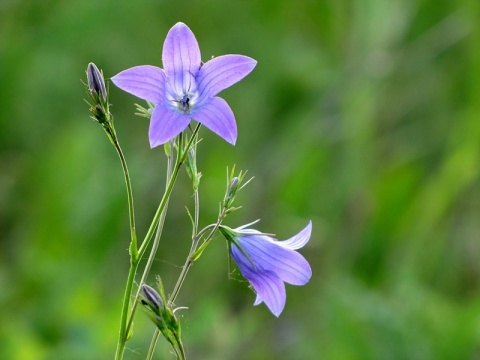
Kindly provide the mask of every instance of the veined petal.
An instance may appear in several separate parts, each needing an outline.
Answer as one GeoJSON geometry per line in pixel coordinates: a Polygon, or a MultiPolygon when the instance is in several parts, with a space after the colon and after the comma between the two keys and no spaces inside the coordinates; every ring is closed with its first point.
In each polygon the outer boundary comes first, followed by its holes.
{"type": "Polygon", "coordinates": [[[249,57],[241,55],[223,55],[225,56],[220,56],[206,62],[201,68],[198,74],[197,79],[200,94],[200,98],[208,98],[213,97],[221,91],[229,87],[242,79],[251,72],[257,63],[255,60],[249,57]]]}
{"type": "Polygon", "coordinates": [[[268,272],[261,272],[249,280],[257,293],[257,297],[255,303],[257,305],[264,302],[273,314],[278,317],[284,309],[286,301],[286,295],[285,286],[282,280],[277,277],[274,273],[268,272]]]}
{"type": "Polygon", "coordinates": [[[149,133],[150,146],[152,148],[165,143],[174,138],[186,128],[190,122],[190,118],[184,115],[175,112],[162,105],[157,105],[153,111],[150,122],[149,133]]]}
{"type": "Polygon", "coordinates": [[[235,144],[237,137],[237,128],[233,112],[225,100],[218,97],[215,97],[209,102],[201,107],[199,111],[194,114],[193,118],[224,139],[233,145],[235,144]]]}
{"type": "Polygon", "coordinates": [[[279,241],[278,244],[286,248],[294,250],[299,249],[301,248],[307,244],[310,238],[312,229],[312,224],[310,220],[306,227],[297,234],[289,239],[284,241],[279,241]]]}
{"type": "Polygon", "coordinates": [[[252,235],[238,238],[239,243],[250,257],[259,271],[264,270],[273,272],[284,281],[293,285],[303,285],[307,283],[311,277],[312,273],[310,265],[302,255],[295,251],[279,246],[279,242],[273,240],[266,236],[252,235]]]}
{"type": "Polygon", "coordinates": [[[117,87],[138,97],[156,104],[159,103],[164,96],[165,78],[165,74],[162,69],[154,66],[146,65],[141,66],[136,66],[123,71],[111,78],[112,81],[117,87]]]}
{"type": "Polygon", "coordinates": [[[193,85],[190,82],[191,76],[195,77],[201,65],[201,55],[198,43],[192,31],[183,23],[179,22],[170,29],[164,43],[162,57],[163,67],[169,82],[173,85],[178,95],[188,89],[188,87],[193,85]]]}
{"type": "MultiPolygon", "coordinates": [[[[263,302],[264,302],[273,314],[278,317],[283,310],[286,302],[286,294],[284,282],[274,273],[269,271],[255,271],[247,264],[243,263],[243,266],[239,264],[240,271],[245,278],[249,280],[256,292],[257,296],[254,305],[258,305],[263,302]]],[[[232,256],[235,258],[232,251],[232,256]]]]}

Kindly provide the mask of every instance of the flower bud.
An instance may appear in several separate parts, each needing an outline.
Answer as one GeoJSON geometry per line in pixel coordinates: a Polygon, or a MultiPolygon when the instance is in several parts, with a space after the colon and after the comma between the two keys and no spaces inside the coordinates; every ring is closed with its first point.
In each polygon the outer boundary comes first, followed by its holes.
{"type": "Polygon", "coordinates": [[[87,73],[88,87],[92,95],[97,95],[104,103],[107,98],[107,93],[103,76],[100,71],[94,63],[89,63],[87,69],[87,73]]]}
{"type": "Polygon", "coordinates": [[[224,207],[227,208],[231,206],[234,200],[240,184],[241,183],[240,178],[235,176],[231,179],[225,195],[224,203],[224,207]]]}
{"type": "Polygon", "coordinates": [[[237,177],[235,177],[231,180],[229,190],[230,188],[230,192],[235,193],[237,193],[236,192],[238,188],[239,178],[237,177]]]}
{"type": "Polygon", "coordinates": [[[152,309],[153,310],[157,310],[157,313],[160,308],[163,308],[163,302],[159,294],[151,287],[145,284],[143,284],[141,288],[142,294],[145,299],[147,303],[152,309]]]}

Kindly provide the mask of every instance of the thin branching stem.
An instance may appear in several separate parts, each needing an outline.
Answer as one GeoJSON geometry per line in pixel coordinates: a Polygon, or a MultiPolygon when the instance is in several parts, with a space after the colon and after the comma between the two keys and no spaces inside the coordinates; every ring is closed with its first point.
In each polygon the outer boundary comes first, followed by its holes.
{"type": "MultiPolygon", "coordinates": [[[[167,211],[168,205],[168,200],[161,214],[154,241],[151,250],[150,255],[145,266],[135,297],[135,299],[138,299],[141,291],[141,286],[145,281],[148,275],[154,260],[159,245],[167,211]]],[[[173,157],[170,155],[167,160],[167,173],[166,192],[172,175],[173,157]]],[[[128,321],[126,330],[129,331],[132,325],[135,312],[139,301],[134,300],[132,307],[131,313],[128,321]]]]}
{"type": "Polygon", "coordinates": [[[146,358],[146,360],[151,360],[153,359],[153,355],[159,338],[160,332],[161,331],[157,328],[156,328],[152,337],[152,338],[148,351],[146,358]]]}
{"type": "Polygon", "coordinates": [[[136,252],[137,246],[137,241],[135,221],[135,217],[133,199],[133,194],[130,176],[129,173],[125,157],[118,141],[115,141],[114,144],[121,163],[124,175],[127,193],[128,204],[129,216],[130,229],[131,235],[131,249],[134,249],[134,252],[136,252]]]}
{"type": "MultiPolygon", "coordinates": [[[[121,321],[120,332],[115,359],[119,360],[123,358],[124,351],[126,342],[130,333],[132,320],[127,321],[129,317],[128,313],[135,276],[140,262],[153,237],[153,235],[160,221],[161,215],[167,204],[171,194],[180,169],[188,154],[188,151],[192,145],[200,127],[199,123],[185,148],[179,147],[177,158],[170,180],[167,182],[167,186],[164,194],[162,198],[145,237],[138,251],[138,255],[132,258],[127,281],[123,302],[121,321]],[[126,327],[128,323],[130,326],[126,327]]],[[[138,299],[137,296],[133,301],[134,303],[130,315],[130,319],[133,319],[138,299]]]]}
{"type": "MultiPolygon", "coordinates": [[[[110,136],[110,137],[120,159],[125,180],[128,202],[129,218],[131,237],[130,249],[131,267],[127,281],[127,284],[124,296],[124,302],[122,308],[122,314],[121,319],[127,318],[128,310],[128,301],[125,303],[125,299],[130,297],[132,287],[136,268],[136,267],[132,265],[138,263],[137,242],[133,198],[133,194],[130,177],[125,157],[119,143],[115,137],[110,136]]],[[[116,354],[117,358],[123,356],[123,345],[126,340],[125,329],[125,323],[122,319],[121,322],[116,354]]]]}
{"type": "Polygon", "coordinates": [[[205,239],[203,244],[208,244],[211,240],[221,224],[226,215],[227,208],[222,208],[216,223],[205,228],[198,234],[193,238],[191,247],[185,263],[180,274],[169,301],[172,305],[173,304],[183,284],[187,274],[194,261],[195,261],[194,256],[195,253],[200,240],[207,230],[207,229],[212,228],[206,239],[205,239]]]}

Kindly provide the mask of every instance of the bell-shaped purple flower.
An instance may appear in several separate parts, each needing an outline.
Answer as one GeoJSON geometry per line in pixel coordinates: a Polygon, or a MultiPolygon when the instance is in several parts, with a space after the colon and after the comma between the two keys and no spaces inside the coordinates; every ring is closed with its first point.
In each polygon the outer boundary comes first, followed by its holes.
{"type": "Polygon", "coordinates": [[[186,128],[192,119],[196,120],[231,144],[235,144],[237,136],[237,129],[233,112],[224,99],[215,96],[221,91],[236,83],[250,73],[256,65],[256,61],[246,56],[238,55],[227,55],[216,57],[202,64],[200,51],[196,38],[190,29],[184,24],[179,22],[170,29],[165,40],[162,55],[163,69],[147,65],[134,67],[121,72],[112,78],[113,83],[120,88],[140,98],[155,104],[155,108],[152,114],[149,131],[150,144],[152,148],[165,143],[174,138],[186,128]]]}
{"type": "Polygon", "coordinates": [[[304,246],[310,239],[312,226],[310,221],[305,228],[290,239],[283,241],[279,241],[271,237],[252,229],[245,229],[241,228],[232,230],[230,239],[231,247],[231,255],[237,264],[242,274],[251,283],[257,294],[254,306],[264,302],[273,314],[278,317],[284,309],[286,298],[285,283],[296,285],[305,285],[311,277],[312,273],[310,265],[302,255],[295,250],[304,246]]]}

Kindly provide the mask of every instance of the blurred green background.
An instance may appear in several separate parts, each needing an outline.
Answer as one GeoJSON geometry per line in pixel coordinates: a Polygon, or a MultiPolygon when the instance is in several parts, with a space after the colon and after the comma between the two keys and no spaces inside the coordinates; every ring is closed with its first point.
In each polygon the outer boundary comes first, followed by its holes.
{"type": "MultiPolygon", "coordinates": [[[[99,125],[90,120],[82,84],[87,64],[93,60],[108,78],[133,65],[150,64],[161,66],[161,50],[168,28],[183,20],[197,36],[204,61],[215,55],[238,53],[254,57],[259,64],[249,77],[221,94],[234,109],[240,134],[235,148],[203,129],[198,165],[203,174],[201,189],[202,226],[214,221],[224,187],[226,165],[248,170],[255,180],[237,199],[244,207],[226,222],[234,227],[261,217],[258,228],[284,239],[296,233],[312,218],[314,231],[310,243],[301,251],[313,266],[313,280],[305,287],[287,286],[287,306],[278,320],[263,305],[253,308],[254,295],[236,272],[230,281],[225,243],[219,236],[192,270],[176,303],[190,308],[182,313],[183,338],[191,359],[480,359],[480,2],[476,0],[339,0],[185,1],[1,0],[0,7],[0,359],[113,359],[128,263],[128,216],[121,169],[114,151],[99,125]]],[[[136,98],[110,86],[117,130],[133,177],[139,236],[143,237],[163,191],[165,167],[162,148],[149,149],[147,138],[148,121],[133,115],[136,98]]],[[[151,275],[161,274],[170,292],[188,251],[190,231],[184,205],[192,206],[191,187],[184,172],[174,192],[161,246],[151,275]]],[[[136,318],[134,339],[129,343],[125,359],[144,359],[153,327],[140,312],[136,318]]],[[[157,359],[172,359],[165,341],[159,341],[157,359]]]]}

